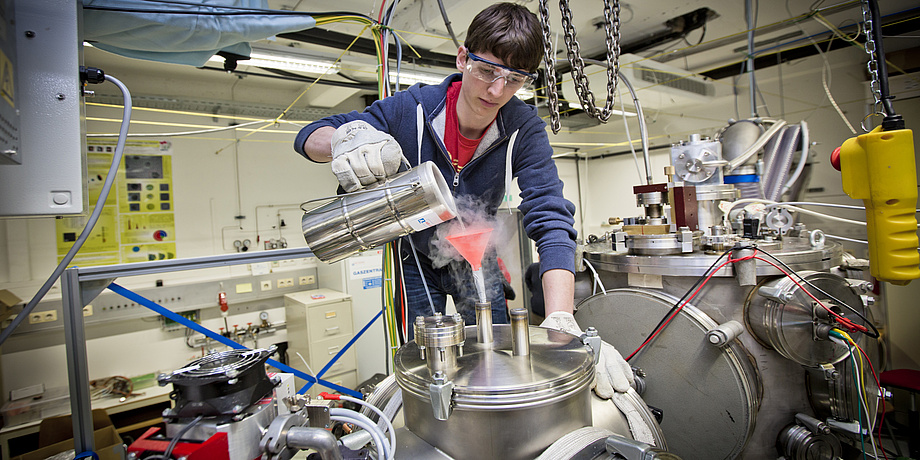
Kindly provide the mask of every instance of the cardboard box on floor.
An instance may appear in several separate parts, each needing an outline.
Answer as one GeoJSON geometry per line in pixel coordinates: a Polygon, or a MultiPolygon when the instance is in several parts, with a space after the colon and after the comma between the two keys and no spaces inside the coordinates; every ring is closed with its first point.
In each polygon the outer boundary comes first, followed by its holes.
{"type": "MultiPolygon", "coordinates": [[[[74,449],[73,434],[73,427],[70,415],[44,419],[41,423],[39,431],[39,449],[13,458],[10,460],[44,460],[51,456],[74,449]]],[[[94,439],[95,451],[101,460],[120,460],[124,458],[126,451],[122,440],[104,409],[93,410],[94,439]]]]}
{"type": "Polygon", "coordinates": [[[11,292],[5,289],[0,290],[0,322],[6,320],[11,314],[12,307],[17,304],[21,303],[21,299],[11,292]]]}

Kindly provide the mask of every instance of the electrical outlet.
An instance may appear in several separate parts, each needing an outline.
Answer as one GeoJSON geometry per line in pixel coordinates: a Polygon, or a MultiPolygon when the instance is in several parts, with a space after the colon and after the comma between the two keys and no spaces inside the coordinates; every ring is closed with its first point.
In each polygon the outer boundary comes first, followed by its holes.
{"type": "Polygon", "coordinates": [[[277,282],[279,288],[288,287],[292,287],[293,285],[293,278],[287,278],[283,279],[279,279],[277,282]]]}
{"type": "Polygon", "coordinates": [[[263,280],[265,281],[261,281],[261,285],[260,290],[263,291],[267,291],[272,289],[272,284],[270,280],[263,280]]]}
{"type": "Polygon", "coordinates": [[[314,284],[315,282],[315,276],[311,275],[307,275],[309,276],[300,276],[299,279],[299,285],[303,286],[304,285],[314,284]]]}
{"type": "Polygon", "coordinates": [[[84,317],[92,316],[93,314],[93,306],[91,305],[87,305],[83,307],[83,313],[84,317]]]}
{"type": "Polygon", "coordinates": [[[36,324],[55,321],[57,320],[57,312],[54,310],[49,310],[45,311],[34,311],[30,314],[29,319],[29,324],[36,324]]]}

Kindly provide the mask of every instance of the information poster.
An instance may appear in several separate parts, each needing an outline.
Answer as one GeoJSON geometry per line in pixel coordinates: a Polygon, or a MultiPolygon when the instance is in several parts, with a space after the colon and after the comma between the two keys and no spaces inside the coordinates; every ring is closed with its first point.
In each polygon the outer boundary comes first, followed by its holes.
{"type": "MultiPolygon", "coordinates": [[[[171,146],[170,142],[147,140],[130,140],[126,143],[124,156],[116,174],[116,178],[99,219],[92,232],[71,264],[81,266],[104,265],[176,258],[174,204],[171,164],[171,146]]],[[[87,142],[87,168],[89,205],[91,210],[97,201],[114,154],[116,139],[100,139],[90,138],[87,142]]],[[[86,217],[67,217],[56,220],[57,250],[59,261],[66,255],[84,227],[89,213],[86,217]]]]}

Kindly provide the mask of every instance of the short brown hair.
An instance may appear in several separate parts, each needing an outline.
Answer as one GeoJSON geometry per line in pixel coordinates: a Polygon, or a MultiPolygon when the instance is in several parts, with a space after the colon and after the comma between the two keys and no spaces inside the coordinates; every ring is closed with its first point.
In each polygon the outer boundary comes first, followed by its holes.
{"type": "Polygon", "coordinates": [[[542,28],[536,15],[522,6],[512,3],[496,3],[481,11],[472,21],[467,31],[464,46],[473,53],[490,52],[510,67],[527,70],[531,72],[535,71],[539,65],[543,54],[543,45],[542,28]]]}

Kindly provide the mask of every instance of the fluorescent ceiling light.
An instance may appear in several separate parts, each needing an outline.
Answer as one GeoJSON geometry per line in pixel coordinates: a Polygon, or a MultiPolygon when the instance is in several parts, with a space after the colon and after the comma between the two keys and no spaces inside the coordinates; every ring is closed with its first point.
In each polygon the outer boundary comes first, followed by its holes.
{"type": "Polygon", "coordinates": [[[532,89],[527,89],[522,87],[522,88],[518,90],[515,94],[518,98],[525,101],[535,98],[535,91],[532,89]]]}
{"type": "Polygon", "coordinates": [[[416,83],[420,83],[432,85],[440,84],[446,77],[439,75],[415,72],[399,71],[401,72],[391,71],[389,73],[389,78],[391,82],[395,83],[398,75],[399,85],[405,85],[410,86],[416,83]]]}
{"type": "MultiPolygon", "coordinates": [[[[330,73],[337,73],[340,69],[339,64],[328,61],[291,56],[287,56],[280,54],[260,52],[254,50],[250,55],[250,59],[244,60],[239,60],[238,64],[274,69],[319,74],[330,73]]],[[[215,54],[208,61],[223,64],[224,58],[215,54]]]]}

